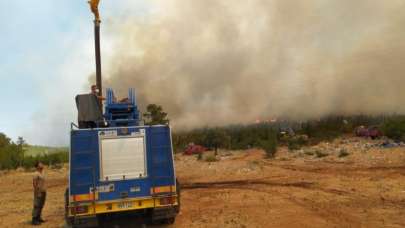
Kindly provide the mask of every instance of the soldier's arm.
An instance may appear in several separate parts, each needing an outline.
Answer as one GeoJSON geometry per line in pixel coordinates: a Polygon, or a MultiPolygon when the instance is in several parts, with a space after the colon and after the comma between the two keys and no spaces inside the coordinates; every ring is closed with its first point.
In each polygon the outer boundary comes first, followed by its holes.
{"type": "Polygon", "coordinates": [[[38,191],[38,178],[40,177],[36,176],[33,178],[33,188],[35,193],[39,192],[38,191]]]}

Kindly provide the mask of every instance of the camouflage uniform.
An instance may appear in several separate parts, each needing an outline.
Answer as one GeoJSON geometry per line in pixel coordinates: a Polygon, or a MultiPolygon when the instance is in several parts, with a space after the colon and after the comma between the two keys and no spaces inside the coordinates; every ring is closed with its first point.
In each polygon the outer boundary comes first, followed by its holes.
{"type": "Polygon", "coordinates": [[[45,177],[43,173],[37,171],[34,175],[33,180],[35,184],[36,182],[36,186],[34,186],[34,197],[33,206],[32,217],[33,221],[37,221],[41,220],[41,213],[45,203],[46,197],[46,190],[45,177]]]}

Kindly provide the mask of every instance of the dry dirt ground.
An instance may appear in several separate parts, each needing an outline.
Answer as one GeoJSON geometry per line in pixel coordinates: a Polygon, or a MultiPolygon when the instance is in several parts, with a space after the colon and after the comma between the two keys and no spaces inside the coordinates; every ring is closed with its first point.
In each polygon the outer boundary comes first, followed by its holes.
{"type": "MultiPolygon", "coordinates": [[[[286,148],[280,148],[275,159],[264,159],[264,152],[257,150],[237,151],[231,152],[221,151],[217,162],[207,162],[192,156],[176,155],[176,171],[182,186],[182,205],[181,212],[172,227],[324,227],[405,227],[405,147],[400,147],[387,149],[373,146],[376,142],[355,138],[337,139],[332,143],[325,143],[290,153],[286,148]],[[341,157],[342,151],[347,152],[348,156],[341,157]]],[[[0,174],[0,227],[30,227],[29,223],[32,203],[31,180],[32,172],[14,171],[0,174]]],[[[47,202],[44,211],[44,218],[48,221],[40,227],[63,227],[63,195],[67,179],[67,168],[47,171],[49,185],[47,202]]]]}

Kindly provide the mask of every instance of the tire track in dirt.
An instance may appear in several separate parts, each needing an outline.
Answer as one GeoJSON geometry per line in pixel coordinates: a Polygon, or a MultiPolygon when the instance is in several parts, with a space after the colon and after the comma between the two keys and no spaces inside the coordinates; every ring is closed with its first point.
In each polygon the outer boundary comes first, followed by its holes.
{"type": "Polygon", "coordinates": [[[341,195],[345,194],[349,194],[351,193],[346,191],[335,189],[329,189],[317,187],[317,182],[307,182],[303,181],[295,182],[282,182],[268,181],[261,179],[257,179],[255,180],[241,180],[225,181],[205,182],[183,183],[181,185],[181,190],[200,189],[243,189],[248,188],[253,185],[260,185],[276,187],[290,187],[301,188],[311,190],[316,190],[328,193],[341,195]]]}
{"type": "Polygon", "coordinates": [[[364,176],[368,177],[370,176],[369,172],[373,172],[374,177],[376,174],[385,176],[396,175],[405,175],[405,166],[385,166],[363,167],[352,167],[348,165],[339,164],[338,167],[311,167],[309,164],[305,167],[292,165],[276,164],[268,162],[263,162],[268,166],[274,167],[278,168],[297,172],[310,173],[314,173],[322,175],[338,175],[351,177],[354,176],[364,176]]]}
{"type": "MultiPolygon", "coordinates": [[[[184,191],[190,191],[199,189],[203,190],[234,189],[245,191],[252,191],[279,196],[283,199],[292,203],[311,212],[317,216],[326,220],[331,224],[355,227],[359,227],[363,224],[356,213],[350,213],[350,208],[356,208],[360,210],[365,210],[362,208],[405,208],[404,201],[391,201],[360,194],[356,192],[347,191],[331,188],[321,188],[317,182],[301,181],[290,182],[287,180],[283,181],[275,180],[267,180],[271,177],[257,179],[244,179],[228,181],[191,182],[186,182],[181,185],[184,191]],[[318,196],[322,200],[308,196],[296,195],[288,188],[299,188],[315,192],[320,192],[335,195],[331,196],[322,194],[318,196]],[[338,197],[345,197],[340,199],[345,199],[342,204],[338,197]],[[280,191],[278,188],[285,189],[280,191]]],[[[373,173],[372,167],[353,168],[352,170],[365,170],[373,173]]],[[[379,170],[391,170],[392,167],[379,167],[379,170]]],[[[314,171],[313,173],[323,172],[325,169],[319,168],[323,171],[314,171]]],[[[401,169],[405,167],[394,167],[394,169],[401,169]]],[[[327,168],[326,170],[335,170],[333,169],[327,168]]],[[[357,175],[355,172],[351,175],[357,175]]],[[[380,221],[373,221],[377,223],[380,221]]]]}
{"type": "MultiPolygon", "coordinates": [[[[313,212],[335,224],[342,224],[342,222],[348,225],[361,225],[359,218],[352,214],[345,212],[347,208],[356,208],[360,209],[369,207],[378,208],[383,203],[385,207],[396,208],[404,208],[404,201],[391,201],[386,199],[382,202],[379,198],[370,198],[370,196],[364,195],[354,191],[348,191],[332,188],[321,188],[317,182],[305,181],[291,182],[287,180],[282,181],[278,180],[268,180],[275,177],[266,177],[258,179],[244,179],[228,181],[191,182],[186,182],[182,184],[182,189],[186,191],[197,189],[235,189],[273,194],[281,195],[283,199],[287,200],[297,205],[313,212]],[[321,192],[336,195],[334,196],[321,195],[321,197],[327,199],[329,203],[325,203],[309,197],[293,196],[294,192],[277,191],[277,187],[285,188],[289,191],[288,188],[298,188],[316,192],[321,192]],[[334,205],[340,201],[335,201],[336,197],[344,197],[346,203],[334,205]],[[330,199],[336,203],[330,204],[330,199]],[[266,186],[275,188],[266,189],[266,186]]],[[[300,172],[305,172],[309,169],[309,173],[323,174],[325,170],[332,174],[337,174],[342,171],[342,167],[334,168],[321,168],[313,169],[309,167],[299,167],[289,166],[300,172]]],[[[386,175],[390,175],[392,170],[403,170],[405,166],[397,166],[395,167],[375,167],[386,175]]],[[[353,167],[347,172],[359,171],[364,171],[375,174],[374,167],[353,167]]],[[[274,167],[283,168],[284,165],[278,165],[274,167]]],[[[352,176],[358,176],[356,172],[349,175],[352,176]]]]}
{"type": "Polygon", "coordinates": [[[285,200],[290,202],[315,214],[322,218],[332,221],[335,225],[341,223],[341,218],[337,218],[336,215],[343,217],[348,221],[348,224],[353,224],[357,221],[353,216],[344,214],[345,213],[335,208],[330,209],[325,206],[320,207],[316,202],[307,198],[304,200],[299,199],[290,194],[272,189],[266,189],[266,187],[299,188],[314,191],[320,191],[328,194],[341,195],[348,195],[351,193],[340,190],[320,188],[315,182],[307,182],[303,181],[297,182],[282,182],[268,181],[261,179],[255,180],[242,180],[226,181],[204,182],[186,183],[182,184],[182,190],[207,189],[233,189],[257,192],[279,196],[285,200]]]}
{"type": "Polygon", "coordinates": [[[181,189],[183,190],[196,189],[220,189],[239,188],[244,189],[242,188],[247,187],[253,185],[261,185],[281,187],[294,187],[309,188],[310,186],[314,184],[314,182],[299,182],[285,183],[266,181],[262,179],[258,179],[254,180],[241,180],[225,181],[205,182],[183,183],[181,185],[181,189]]]}

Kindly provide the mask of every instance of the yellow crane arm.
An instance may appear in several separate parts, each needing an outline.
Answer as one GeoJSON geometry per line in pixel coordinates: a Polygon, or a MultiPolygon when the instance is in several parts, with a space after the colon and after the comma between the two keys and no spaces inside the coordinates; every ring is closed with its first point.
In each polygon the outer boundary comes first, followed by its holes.
{"type": "Polygon", "coordinates": [[[100,21],[99,10],[98,12],[98,7],[100,0],[91,0],[87,2],[91,5],[90,6],[91,10],[95,16],[95,20],[98,21],[100,21]]]}

